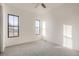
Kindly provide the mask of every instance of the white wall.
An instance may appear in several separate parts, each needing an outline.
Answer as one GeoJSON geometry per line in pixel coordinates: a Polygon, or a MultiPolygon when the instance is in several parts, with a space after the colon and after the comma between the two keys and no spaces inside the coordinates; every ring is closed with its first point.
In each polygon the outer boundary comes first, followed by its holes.
{"type": "Polygon", "coordinates": [[[42,24],[44,28],[42,28],[43,32],[44,32],[43,35],[43,39],[46,40],[50,41],[54,43],[60,42],[58,40],[58,25],[57,27],[58,24],[56,18],[49,12],[47,12],[47,13],[43,15],[42,20],[43,18],[42,24]]]}
{"type": "Polygon", "coordinates": [[[5,18],[6,20],[5,15],[5,8],[4,4],[0,4],[0,52],[4,52],[5,42],[5,18]]]}
{"type": "MultiPolygon", "coordinates": [[[[69,26],[72,26],[72,48],[75,49],[79,50],[79,36],[78,35],[79,35],[79,11],[78,10],[79,10],[79,4],[65,4],[59,8],[58,8],[59,11],[58,12],[56,10],[57,14],[56,15],[58,15],[59,17],[57,17],[59,20],[58,22],[60,23],[58,24],[58,30],[60,31],[58,32],[58,39],[61,40],[61,43],[63,45],[63,39],[62,39],[62,36],[63,36],[63,23],[64,25],[69,25],[69,26]],[[62,40],[61,39],[62,39],[62,40]]],[[[71,43],[71,42],[70,43],[71,43]]]]}
{"type": "Polygon", "coordinates": [[[72,48],[75,49],[79,49],[79,4],[62,4],[62,6],[58,7],[55,9],[53,9],[45,14],[44,13],[43,21],[47,22],[46,23],[46,31],[45,29],[46,33],[46,36],[44,36],[44,39],[49,41],[55,43],[62,45],[63,45],[63,23],[64,25],[68,25],[72,26],[72,48]]]}
{"type": "Polygon", "coordinates": [[[36,14],[30,11],[25,10],[27,11],[20,10],[12,6],[7,6],[6,4],[5,10],[6,10],[5,14],[6,14],[5,18],[6,16],[5,25],[6,29],[5,30],[6,38],[5,36],[6,41],[5,39],[5,45],[6,47],[9,46],[23,43],[30,42],[37,40],[41,39],[40,38],[40,36],[36,36],[35,33],[35,20],[36,14]],[[20,16],[19,17],[19,27],[20,25],[19,30],[20,31],[19,34],[21,36],[13,38],[8,38],[8,37],[7,33],[8,34],[7,30],[8,32],[7,28],[7,24],[8,24],[6,20],[7,20],[7,16],[8,14],[12,14],[20,16]]]}
{"type": "Polygon", "coordinates": [[[1,53],[2,43],[2,8],[0,4],[0,51],[1,53]]]}

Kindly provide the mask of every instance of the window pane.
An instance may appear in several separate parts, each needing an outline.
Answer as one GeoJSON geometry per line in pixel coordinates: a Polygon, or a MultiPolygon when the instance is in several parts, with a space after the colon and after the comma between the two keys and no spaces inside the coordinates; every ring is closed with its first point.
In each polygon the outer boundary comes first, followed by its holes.
{"type": "Polygon", "coordinates": [[[13,26],[13,16],[9,15],[9,26],[13,26]]]}
{"type": "Polygon", "coordinates": [[[14,26],[18,26],[18,17],[14,16],[14,26]]]}
{"type": "Polygon", "coordinates": [[[13,35],[13,27],[9,27],[9,37],[12,37],[13,35]]]}
{"type": "Polygon", "coordinates": [[[40,26],[39,23],[41,21],[37,20],[36,21],[36,27],[39,27],[40,26]]]}
{"type": "Polygon", "coordinates": [[[14,36],[18,36],[18,27],[14,27],[14,36]]]}
{"type": "Polygon", "coordinates": [[[36,30],[36,34],[40,34],[40,20],[36,20],[35,22],[36,30]]]}
{"type": "Polygon", "coordinates": [[[14,37],[19,36],[19,24],[17,23],[19,23],[18,19],[19,21],[19,17],[15,15],[9,14],[8,17],[9,15],[9,19],[8,24],[9,22],[8,26],[9,24],[8,29],[9,27],[8,34],[9,34],[8,37],[14,37]]]}

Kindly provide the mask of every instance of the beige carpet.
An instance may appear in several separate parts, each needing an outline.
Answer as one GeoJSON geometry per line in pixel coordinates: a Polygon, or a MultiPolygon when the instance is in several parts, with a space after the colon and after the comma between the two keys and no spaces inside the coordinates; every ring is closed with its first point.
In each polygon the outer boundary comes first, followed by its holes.
{"type": "Polygon", "coordinates": [[[41,41],[37,41],[27,44],[28,43],[24,44],[15,46],[9,47],[6,48],[4,53],[1,53],[2,56],[78,56],[79,55],[79,51],[77,51],[65,48],[59,46],[59,45],[47,42],[46,41],[40,40],[41,41]]]}

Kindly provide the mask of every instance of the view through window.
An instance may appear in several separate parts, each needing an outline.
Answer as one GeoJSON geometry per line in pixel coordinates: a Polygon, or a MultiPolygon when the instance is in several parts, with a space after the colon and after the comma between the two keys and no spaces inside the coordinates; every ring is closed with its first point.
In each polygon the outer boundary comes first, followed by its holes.
{"type": "Polygon", "coordinates": [[[8,35],[9,39],[11,37],[18,37],[19,35],[19,16],[14,15],[10,14],[8,14],[8,35]]]}
{"type": "Polygon", "coordinates": [[[40,35],[40,20],[36,19],[35,23],[36,31],[36,35],[40,35]]]}

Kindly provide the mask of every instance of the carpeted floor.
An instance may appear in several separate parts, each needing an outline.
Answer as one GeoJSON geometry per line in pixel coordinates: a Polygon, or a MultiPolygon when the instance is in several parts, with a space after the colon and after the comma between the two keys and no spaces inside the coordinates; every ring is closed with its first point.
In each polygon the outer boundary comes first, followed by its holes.
{"type": "Polygon", "coordinates": [[[51,43],[41,40],[40,41],[36,41],[28,44],[27,43],[25,44],[14,46],[8,47],[6,48],[4,53],[1,53],[1,56],[78,56],[79,55],[79,51],[72,50],[67,48],[61,47],[59,45],[51,43]]]}

